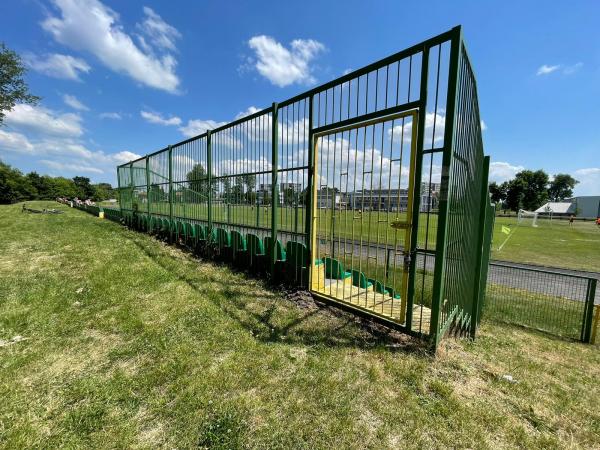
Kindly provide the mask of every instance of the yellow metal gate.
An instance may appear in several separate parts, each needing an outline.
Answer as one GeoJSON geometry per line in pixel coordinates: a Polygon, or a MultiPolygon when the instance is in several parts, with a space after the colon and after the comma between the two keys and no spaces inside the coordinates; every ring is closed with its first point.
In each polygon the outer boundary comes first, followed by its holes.
{"type": "Polygon", "coordinates": [[[412,110],[313,134],[315,166],[312,199],[312,241],[313,253],[310,286],[312,293],[349,305],[403,324],[406,319],[410,256],[414,248],[411,242],[412,215],[414,198],[416,152],[417,110],[412,110]]]}

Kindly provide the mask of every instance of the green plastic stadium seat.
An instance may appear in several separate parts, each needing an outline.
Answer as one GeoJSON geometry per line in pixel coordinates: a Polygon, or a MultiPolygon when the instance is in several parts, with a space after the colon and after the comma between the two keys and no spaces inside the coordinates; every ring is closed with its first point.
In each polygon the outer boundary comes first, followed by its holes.
{"type": "Polygon", "coordinates": [[[246,240],[240,232],[236,230],[231,230],[231,239],[232,255],[233,259],[239,262],[243,262],[247,253],[247,249],[246,240]]]}
{"type": "Polygon", "coordinates": [[[287,277],[290,282],[299,282],[303,286],[308,280],[309,253],[305,245],[302,243],[294,241],[288,241],[286,245],[286,273],[287,277]]]}
{"type": "Polygon", "coordinates": [[[352,276],[352,272],[346,272],[344,269],[343,264],[336,259],[329,257],[325,257],[324,260],[325,264],[326,276],[327,278],[338,279],[342,280],[348,278],[352,276]]]}
{"type": "Polygon", "coordinates": [[[251,268],[258,269],[264,266],[264,260],[266,256],[262,240],[258,236],[254,234],[249,233],[246,237],[247,242],[248,254],[248,262],[251,268]]]}
{"type": "Polygon", "coordinates": [[[367,280],[367,279],[363,272],[362,272],[358,270],[354,269],[351,271],[352,275],[352,284],[357,287],[365,289],[367,289],[373,286],[373,283],[367,280]]]}

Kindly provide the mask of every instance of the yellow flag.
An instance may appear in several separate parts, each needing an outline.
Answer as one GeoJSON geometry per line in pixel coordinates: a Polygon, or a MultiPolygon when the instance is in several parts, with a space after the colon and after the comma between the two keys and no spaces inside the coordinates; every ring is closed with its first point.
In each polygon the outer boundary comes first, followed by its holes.
{"type": "Polygon", "coordinates": [[[510,228],[506,226],[502,226],[501,230],[502,232],[502,233],[506,234],[510,234],[510,228]]]}

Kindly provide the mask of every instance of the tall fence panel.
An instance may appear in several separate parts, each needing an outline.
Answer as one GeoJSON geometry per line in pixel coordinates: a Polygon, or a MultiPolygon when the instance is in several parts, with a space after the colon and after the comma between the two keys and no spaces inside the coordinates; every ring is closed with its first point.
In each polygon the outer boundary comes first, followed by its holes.
{"type": "Polygon", "coordinates": [[[242,258],[267,264],[273,276],[284,275],[291,284],[309,288],[314,294],[357,308],[409,333],[433,338],[434,346],[452,325],[468,329],[472,315],[477,313],[486,279],[481,268],[486,259],[485,202],[483,149],[474,76],[463,43],[460,27],[456,28],[285,101],[149,155],[118,167],[120,205],[126,222],[176,241],[201,241],[237,262],[242,258]],[[330,283],[343,281],[345,295],[337,296],[313,287],[311,279],[321,275],[330,283]],[[355,291],[373,299],[373,307],[364,307],[353,301],[355,291]]]}

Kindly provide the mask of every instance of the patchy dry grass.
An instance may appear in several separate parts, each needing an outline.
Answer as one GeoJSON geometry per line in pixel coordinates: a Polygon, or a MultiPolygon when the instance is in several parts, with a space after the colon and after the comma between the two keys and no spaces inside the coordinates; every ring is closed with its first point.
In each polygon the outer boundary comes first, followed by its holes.
{"type": "Polygon", "coordinates": [[[59,216],[21,214],[18,206],[0,207],[0,341],[9,342],[17,335],[26,338],[0,348],[0,444],[5,448],[109,447],[302,448],[598,448],[600,441],[600,413],[596,403],[600,395],[600,352],[595,348],[504,325],[485,323],[476,342],[446,339],[437,358],[431,358],[416,345],[397,336],[370,332],[348,315],[306,303],[302,307],[285,296],[223,266],[198,261],[151,238],[72,209],[59,216]],[[515,382],[503,379],[509,373],[515,382]]]}

